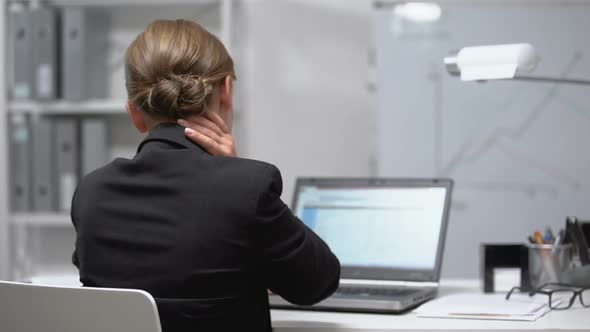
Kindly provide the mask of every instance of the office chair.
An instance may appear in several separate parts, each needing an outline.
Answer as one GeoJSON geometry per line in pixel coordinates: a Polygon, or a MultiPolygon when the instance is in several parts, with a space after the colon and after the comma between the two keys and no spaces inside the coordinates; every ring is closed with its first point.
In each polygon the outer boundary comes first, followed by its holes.
{"type": "Polygon", "coordinates": [[[80,288],[36,285],[12,282],[0,281],[0,331],[15,332],[107,332],[115,331],[136,332],[161,332],[160,322],[156,305],[152,296],[145,291],[124,289],[94,288],[80,288]]]}

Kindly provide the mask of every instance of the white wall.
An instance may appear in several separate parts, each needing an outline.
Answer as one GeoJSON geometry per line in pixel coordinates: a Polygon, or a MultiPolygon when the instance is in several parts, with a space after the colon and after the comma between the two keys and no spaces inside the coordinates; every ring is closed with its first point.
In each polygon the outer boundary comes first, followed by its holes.
{"type": "Polygon", "coordinates": [[[374,109],[367,88],[367,55],[372,34],[371,20],[369,14],[370,2],[366,2],[367,10],[353,10],[358,7],[358,1],[344,1],[337,3],[321,1],[246,1],[238,11],[240,30],[236,32],[236,60],[238,68],[237,88],[241,90],[235,105],[242,113],[238,117],[242,132],[238,147],[241,156],[274,163],[282,171],[284,182],[283,200],[290,205],[295,177],[300,176],[367,176],[370,172],[370,161],[374,148],[374,109]],[[351,10],[350,3],[357,3],[351,10]]]}

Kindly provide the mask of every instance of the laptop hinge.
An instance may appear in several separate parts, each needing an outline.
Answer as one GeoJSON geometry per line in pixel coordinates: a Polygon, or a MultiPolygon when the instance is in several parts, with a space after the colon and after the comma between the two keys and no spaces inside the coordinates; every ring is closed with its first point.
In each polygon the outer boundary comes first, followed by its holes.
{"type": "Polygon", "coordinates": [[[340,279],[340,286],[356,286],[356,285],[360,286],[364,285],[377,286],[393,286],[416,287],[438,287],[440,282],[431,282],[409,281],[380,280],[355,279],[340,279]]]}

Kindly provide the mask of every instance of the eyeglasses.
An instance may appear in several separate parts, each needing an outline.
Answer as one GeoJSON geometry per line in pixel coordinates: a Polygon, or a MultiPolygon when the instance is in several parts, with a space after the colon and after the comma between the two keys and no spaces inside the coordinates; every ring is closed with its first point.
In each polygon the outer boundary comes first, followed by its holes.
{"type": "MultiPolygon", "coordinates": [[[[534,290],[529,292],[529,296],[533,296],[537,294],[544,294],[549,296],[549,307],[554,310],[562,310],[569,309],[575,301],[576,297],[578,297],[583,307],[590,307],[590,287],[582,288],[560,283],[547,283],[534,290]]],[[[509,300],[512,293],[516,290],[522,291],[521,287],[513,287],[506,296],[506,300],[509,300]]]]}

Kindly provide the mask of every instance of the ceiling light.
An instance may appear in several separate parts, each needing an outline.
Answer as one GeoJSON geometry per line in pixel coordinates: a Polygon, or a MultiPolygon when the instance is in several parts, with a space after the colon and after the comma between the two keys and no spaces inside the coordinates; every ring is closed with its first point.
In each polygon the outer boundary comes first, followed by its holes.
{"type": "Polygon", "coordinates": [[[442,12],[441,6],[435,3],[425,2],[410,2],[402,4],[396,5],[393,10],[395,15],[396,15],[410,21],[424,23],[430,22],[434,22],[440,19],[442,12]]]}

